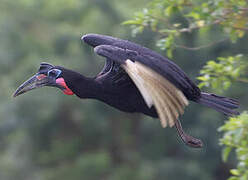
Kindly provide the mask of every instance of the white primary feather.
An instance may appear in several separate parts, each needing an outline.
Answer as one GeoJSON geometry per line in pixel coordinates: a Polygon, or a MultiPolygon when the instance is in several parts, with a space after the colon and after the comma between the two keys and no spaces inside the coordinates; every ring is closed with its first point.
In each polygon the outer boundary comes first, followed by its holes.
{"type": "Polygon", "coordinates": [[[149,108],[154,105],[156,109],[161,122],[162,127],[166,127],[168,123],[170,127],[173,127],[177,118],[178,118],[180,114],[183,114],[185,106],[189,105],[188,104],[188,100],[181,91],[165,78],[150,68],[138,62],[134,62],[130,60],[126,60],[125,64],[121,65],[128,74],[135,84],[141,93],[146,103],[149,108]]]}

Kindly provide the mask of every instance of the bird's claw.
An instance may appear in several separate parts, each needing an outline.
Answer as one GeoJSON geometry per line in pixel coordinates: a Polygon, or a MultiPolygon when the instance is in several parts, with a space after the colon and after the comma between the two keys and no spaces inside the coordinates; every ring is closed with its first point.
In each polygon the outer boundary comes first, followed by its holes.
{"type": "Polygon", "coordinates": [[[195,148],[202,148],[203,146],[203,144],[201,140],[188,135],[184,133],[181,137],[184,143],[189,146],[195,148]]]}
{"type": "Polygon", "coordinates": [[[189,146],[195,148],[202,148],[203,146],[203,144],[201,140],[193,137],[187,134],[183,131],[182,126],[179,120],[177,119],[175,123],[175,126],[177,130],[179,135],[184,143],[189,146]]]}

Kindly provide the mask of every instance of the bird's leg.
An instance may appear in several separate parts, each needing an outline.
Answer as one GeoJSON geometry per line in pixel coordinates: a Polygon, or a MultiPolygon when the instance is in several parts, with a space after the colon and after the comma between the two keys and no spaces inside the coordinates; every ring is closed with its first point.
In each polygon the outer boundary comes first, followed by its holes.
{"type": "Polygon", "coordinates": [[[201,148],[203,145],[202,141],[199,139],[193,137],[187,134],[183,131],[182,126],[180,122],[180,120],[176,119],[175,124],[176,130],[177,128],[178,133],[182,140],[185,144],[191,147],[197,148],[201,148]]]}

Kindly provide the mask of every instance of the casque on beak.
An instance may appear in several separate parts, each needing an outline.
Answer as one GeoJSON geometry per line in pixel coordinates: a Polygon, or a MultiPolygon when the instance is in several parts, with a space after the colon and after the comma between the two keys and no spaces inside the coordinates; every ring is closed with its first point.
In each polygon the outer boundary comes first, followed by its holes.
{"type": "Polygon", "coordinates": [[[44,74],[37,73],[26,81],[21,85],[19,86],[13,95],[13,97],[19,96],[19,95],[29,91],[33,89],[39,88],[45,86],[56,86],[56,81],[54,79],[50,78],[44,74]]]}

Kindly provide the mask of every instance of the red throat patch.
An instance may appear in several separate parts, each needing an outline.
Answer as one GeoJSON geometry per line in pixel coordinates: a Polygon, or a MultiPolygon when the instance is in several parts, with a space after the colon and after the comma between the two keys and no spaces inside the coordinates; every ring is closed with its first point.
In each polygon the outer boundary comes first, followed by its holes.
{"type": "Polygon", "coordinates": [[[63,78],[58,78],[57,80],[56,78],[56,83],[64,87],[65,89],[63,91],[64,94],[69,95],[73,95],[74,94],[71,89],[69,89],[65,82],[63,78]]]}

